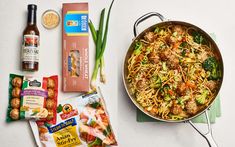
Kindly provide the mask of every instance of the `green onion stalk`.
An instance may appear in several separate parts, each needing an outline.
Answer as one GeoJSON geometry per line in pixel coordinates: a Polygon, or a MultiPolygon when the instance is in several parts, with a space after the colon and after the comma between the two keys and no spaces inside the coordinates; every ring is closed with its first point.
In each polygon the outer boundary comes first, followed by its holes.
{"type": "Polygon", "coordinates": [[[97,32],[91,20],[89,22],[89,27],[91,31],[93,39],[96,45],[96,55],[95,64],[93,72],[90,87],[91,85],[91,89],[95,91],[96,89],[96,81],[98,73],[99,67],[100,69],[100,81],[103,83],[107,82],[106,81],[105,71],[104,68],[105,68],[104,61],[104,57],[103,55],[105,50],[107,39],[108,30],[109,20],[111,9],[114,2],[114,0],[113,0],[109,8],[109,9],[106,21],[104,33],[103,35],[104,17],[105,13],[105,9],[106,8],[102,9],[100,19],[99,25],[99,29],[97,32]]]}
{"type": "MultiPolygon", "coordinates": [[[[102,43],[103,27],[104,19],[105,9],[102,9],[101,13],[99,26],[99,30],[96,36],[97,36],[96,41],[96,49],[95,64],[93,72],[91,81],[91,85],[90,85],[92,90],[96,90],[96,82],[98,71],[100,65],[100,61],[99,56],[101,51],[102,43]]],[[[91,33],[94,34],[94,33],[95,32],[91,33]]]]}
{"type": "Polygon", "coordinates": [[[100,81],[105,84],[106,82],[105,68],[104,57],[103,55],[100,62],[100,81]]]}
{"type": "MultiPolygon", "coordinates": [[[[102,56],[100,62],[100,80],[102,83],[106,83],[106,80],[105,72],[104,68],[105,69],[104,56],[102,56]]],[[[97,39],[98,29],[97,32],[91,20],[89,22],[89,27],[91,31],[94,43],[96,43],[97,39]]],[[[98,73],[98,70],[97,71],[98,73]]]]}

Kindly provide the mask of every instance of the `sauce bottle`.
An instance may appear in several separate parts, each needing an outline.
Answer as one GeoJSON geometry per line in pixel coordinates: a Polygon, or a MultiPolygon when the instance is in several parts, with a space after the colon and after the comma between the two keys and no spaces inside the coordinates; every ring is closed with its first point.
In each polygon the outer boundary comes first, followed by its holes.
{"type": "Polygon", "coordinates": [[[39,31],[37,27],[36,20],[37,19],[36,17],[37,5],[31,4],[29,5],[28,6],[28,16],[27,25],[23,33],[22,53],[21,57],[22,65],[22,70],[25,71],[38,71],[39,63],[39,31]]]}

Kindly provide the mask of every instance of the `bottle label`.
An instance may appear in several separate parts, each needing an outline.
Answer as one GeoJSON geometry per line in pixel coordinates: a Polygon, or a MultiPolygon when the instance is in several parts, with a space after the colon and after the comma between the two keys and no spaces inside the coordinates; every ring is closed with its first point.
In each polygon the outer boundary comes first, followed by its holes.
{"type": "Polygon", "coordinates": [[[37,35],[24,35],[23,37],[22,54],[22,61],[25,62],[39,62],[39,36],[37,35]]]}

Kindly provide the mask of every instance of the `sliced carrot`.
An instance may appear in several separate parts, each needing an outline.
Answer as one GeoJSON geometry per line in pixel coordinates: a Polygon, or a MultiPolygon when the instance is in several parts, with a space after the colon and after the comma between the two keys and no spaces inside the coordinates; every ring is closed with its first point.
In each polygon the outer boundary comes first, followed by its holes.
{"type": "Polygon", "coordinates": [[[171,96],[175,94],[174,93],[173,90],[169,89],[168,92],[171,96]]]}
{"type": "Polygon", "coordinates": [[[45,128],[41,127],[39,127],[39,133],[40,133],[44,134],[48,132],[49,131],[45,128]]]}
{"type": "Polygon", "coordinates": [[[88,134],[87,137],[87,142],[91,142],[95,140],[96,138],[96,137],[90,134],[88,134]]]}
{"type": "Polygon", "coordinates": [[[178,42],[176,43],[175,43],[173,47],[174,49],[178,49],[181,43],[182,42],[178,42]]]}
{"type": "Polygon", "coordinates": [[[196,88],[196,86],[193,82],[187,81],[186,84],[187,87],[194,89],[196,88]]]}
{"type": "Polygon", "coordinates": [[[139,61],[142,61],[144,57],[144,55],[140,54],[136,59],[137,63],[139,61]]]}

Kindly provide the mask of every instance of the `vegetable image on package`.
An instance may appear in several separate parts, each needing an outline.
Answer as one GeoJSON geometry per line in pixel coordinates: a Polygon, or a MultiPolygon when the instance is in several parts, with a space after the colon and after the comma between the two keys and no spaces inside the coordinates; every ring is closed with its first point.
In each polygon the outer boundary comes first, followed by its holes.
{"type": "Polygon", "coordinates": [[[117,145],[116,139],[112,130],[107,111],[106,111],[104,102],[101,94],[96,92],[77,97],[71,98],[61,101],[57,107],[57,121],[56,125],[48,125],[47,123],[43,124],[37,123],[37,127],[33,127],[35,122],[32,121],[30,122],[34,135],[37,136],[39,131],[40,142],[36,143],[48,147],[52,146],[61,147],[72,147],[76,146],[83,147],[103,147],[107,145],[117,145]]]}

